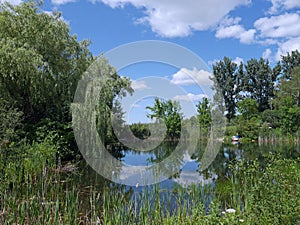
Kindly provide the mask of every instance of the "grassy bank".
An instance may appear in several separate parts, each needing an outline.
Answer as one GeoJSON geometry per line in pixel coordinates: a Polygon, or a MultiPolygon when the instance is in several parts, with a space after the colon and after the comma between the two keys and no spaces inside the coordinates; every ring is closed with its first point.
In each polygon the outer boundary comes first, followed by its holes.
{"type": "Polygon", "coordinates": [[[100,190],[95,184],[84,188],[74,181],[74,177],[82,176],[70,164],[60,165],[55,155],[55,147],[46,141],[40,144],[26,145],[19,147],[1,147],[1,175],[0,224],[300,224],[300,160],[281,159],[272,155],[264,158],[262,165],[255,161],[241,161],[232,163],[226,177],[218,178],[215,186],[206,186],[196,185],[186,188],[177,185],[171,190],[163,189],[158,185],[143,187],[127,187],[106,182],[100,190]]]}

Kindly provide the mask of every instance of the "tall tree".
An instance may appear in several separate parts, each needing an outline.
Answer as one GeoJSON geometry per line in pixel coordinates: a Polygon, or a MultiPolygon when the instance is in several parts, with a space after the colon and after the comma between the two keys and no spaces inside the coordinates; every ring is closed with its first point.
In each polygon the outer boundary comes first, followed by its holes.
{"type": "Polygon", "coordinates": [[[154,118],[158,119],[162,119],[165,124],[167,128],[167,138],[174,140],[180,137],[181,131],[181,118],[182,116],[180,112],[181,108],[178,102],[169,100],[167,101],[160,100],[159,98],[156,98],[153,107],[148,106],[145,108],[151,111],[147,116],[152,119],[154,118]]]}
{"type": "Polygon", "coordinates": [[[112,123],[114,123],[115,127],[120,126],[122,127],[123,122],[123,112],[121,106],[120,101],[122,97],[126,96],[127,93],[131,94],[133,91],[130,80],[128,77],[118,75],[115,68],[108,64],[108,60],[101,55],[88,69],[88,73],[85,73],[85,79],[90,80],[88,81],[98,79],[102,86],[99,96],[97,104],[97,128],[101,138],[104,143],[108,144],[117,141],[113,130],[112,123]],[[112,118],[111,112],[115,115],[112,118]]]}
{"type": "Polygon", "coordinates": [[[248,120],[252,118],[253,117],[257,117],[258,115],[258,104],[254,99],[246,98],[245,99],[239,102],[238,103],[238,111],[243,119],[248,120]]]}
{"type": "Polygon", "coordinates": [[[245,84],[242,89],[247,93],[247,97],[249,97],[256,100],[258,104],[258,108],[260,112],[270,108],[270,102],[274,95],[274,86],[277,79],[280,73],[280,66],[278,63],[272,70],[269,64],[269,61],[262,58],[260,60],[254,59],[248,60],[245,66],[244,80],[245,84]]]}
{"type": "Polygon", "coordinates": [[[215,87],[216,91],[220,91],[224,99],[225,105],[227,111],[227,115],[226,115],[229,121],[234,117],[236,110],[237,95],[239,92],[239,85],[240,74],[242,71],[239,66],[230,59],[231,58],[225,57],[224,57],[223,61],[220,61],[213,65],[213,71],[214,77],[212,78],[215,84],[215,87]]]}
{"type": "Polygon", "coordinates": [[[300,66],[300,52],[297,50],[290,52],[289,54],[288,52],[286,56],[282,56],[281,64],[282,66],[283,78],[286,79],[290,79],[291,74],[294,68],[300,66]]]}
{"type": "Polygon", "coordinates": [[[207,132],[209,127],[210,127],[212,119],[211,116],[211,110],[208,99],[207,98],[203,98],[201,102],[200,102],[196,105],[197,111],[197,116],[201,131],[207,132]]]}
{"type": "Polygon", "coordinates": [[[67,24],[63,20],[59,13],[45,13],[39,9],[36,3],[30,1],[17,6],[13,6],[8,3],[0,4],[0,84],[1,90],[0,97],[9,101],[13,100],[20,111],[24,112],[25,122],[37,122],[42,118],[47,117],[57,121],[65,121],[70,120],[69,106],[73,99],[73,95],[81,75],[87,68],[92,59],[91,54],[88,49],[88,41],[79,42],[75,35],[70,35],[70,30],[67,24]]]}
{"type": "Polygon", "coordinates": [[[280,99],[286,97],[291,97],[292,101],[293,99],[293,104],[298,105],[296,106],[300,107],[300,66],[296,67],[294,67],[291,73],[290,78],[291,79],[282,79],[279,84],[279,89],[277,93],[277,97],[280,99]]]}

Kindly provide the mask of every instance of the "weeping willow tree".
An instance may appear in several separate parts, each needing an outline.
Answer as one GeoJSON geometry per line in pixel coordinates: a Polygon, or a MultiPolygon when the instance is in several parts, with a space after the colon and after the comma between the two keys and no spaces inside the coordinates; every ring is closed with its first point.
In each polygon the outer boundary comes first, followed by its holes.
{"type": "Polygon", "coordinates": [[[95,139],[99,139],[103,145],[105,145],[117,142],[113,127],[114,122],[118,127],[122,126],[124,122],[123,117],[123,112],[119,100],[127,94],[131,94],[133,90],[131,87],[131,83],[129,78],[119,76],[114,68],[108,64],[108,60],[104,56],[100,56],[95,61],[87,70],[83,75],[82,78],[79,82],[75,96],[74,102],[72,105],[73,123],[78,135],[79,142],[85,142],[89,140],[93,142],[95,139]],[[95,135],[93,138],[90,134],[95,135]]]}
{"type": "Polygon", "coordinates": [[[70,107],[79,80],[82,74],[88,67],[93,60],[92,55],[88,49],[89,42],[85,40],[79,42],[76,36],[70,34],[70,28],[63,20],[60,13],[56,12],[48,13],[43,12],[38,4],[30,1],[14,6],[8,3],[0,4],[0,98],[2,103],[7,105],[4,109],[9,107],[23,117],[18,120],[23,124],[14,127],[14,132],[22,127],[19,139],[25,137],[29,141],[42,141],[46,138],[51,138],[57,147],[60,155],[67,158],[72,157],[77,153],[77,149],[71,125],[71,118],[70,107]]]}
{"type": "Polygon", "coordinates": [[[24,115],[24,122],[35,123],[46,117],[56,121],[65,122],[70,120],[69,106],[72,101],[75,90],[82,73],[85,71],[92,60],[92,56],[88,49],[88,41],[78,41],[75,35],[71,35],[69,26],[63,20],[60,13],[46,13],[39,9],[39,6],[33,2],[27,2],[16,6],[6,3],[0,5],[0,84],[1,90],[0,97],[7,101],[12,102],[24,115]]]}

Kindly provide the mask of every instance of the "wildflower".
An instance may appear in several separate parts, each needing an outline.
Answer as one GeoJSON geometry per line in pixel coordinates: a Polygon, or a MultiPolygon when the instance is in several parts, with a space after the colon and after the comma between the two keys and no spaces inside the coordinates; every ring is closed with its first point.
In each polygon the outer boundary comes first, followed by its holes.
{"type": "Polygon", "coordinates": [[[235,213],[237,211],[234,209],[228,208],[230,209],[226,209],[226,212],[229,213],[235,213]]]}

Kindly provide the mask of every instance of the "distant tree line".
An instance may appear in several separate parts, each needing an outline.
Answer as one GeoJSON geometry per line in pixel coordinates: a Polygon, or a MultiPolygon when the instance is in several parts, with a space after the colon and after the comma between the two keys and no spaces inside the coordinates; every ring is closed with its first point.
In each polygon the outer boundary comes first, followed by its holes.
{"type": "Polygon", "coordinates": [[[213,79],[215,82],[215,89],[221,93],[223,97],[226,110],[226,116],[231,125],[237,125],[237,131],[244,134],[250,138],[257,138],[259,128],[264,128],[264,125],[283,133],[293,133],[299,131],[300,123],[300,56],[299,50],[295,50],[285,56],[272,68],[268,60],[262,58],[258,59],[251,59],[244,64],[242,62],[238,65],[227,57],[213,65],[213,79]]]}
{"type": "MultiPolygon", "coordinates": [[[[223,102],[225,110],[224,113],[228,120],[227,135],[233,135],[238,134],[251,140],[256,140],[261,132],[269,133],[271,130],[281,135],[288,134],[292,134],[299,131],[300,127],[300,54],[298,50],[295,50],[285,56],[272,68],[268,60],[262,59],[251,59],[245,63],[237,64],[227,57],[213,65],[213,74],[214,88],[219,95],[223,96],[223,102]]],[[[147,107],[151,112],[148,116],[151,118],[159,118],[164,120],[168,130],[166,136],[172,139],[180,138],[181,126],[188,123],[193,124],[197,123],[201,130],[201,135],[208,135],[212,120],[211,115],[211,104],[206,97],[196,104],[197,112],[196,117],[188,118],[182,118],[179,103],[175,101],[156,99],[153,107],[147,107]]],[[[131,127],[138,133],[148,132],[144,124],[135,124],[131,127]],[[140,127],[139,132],[137,132],[139,125],[140,127]]]]}

